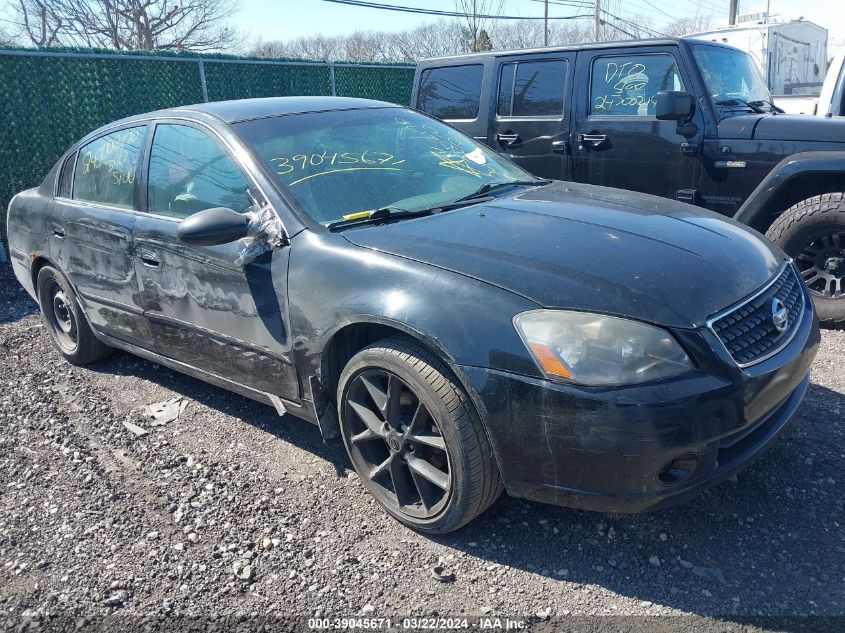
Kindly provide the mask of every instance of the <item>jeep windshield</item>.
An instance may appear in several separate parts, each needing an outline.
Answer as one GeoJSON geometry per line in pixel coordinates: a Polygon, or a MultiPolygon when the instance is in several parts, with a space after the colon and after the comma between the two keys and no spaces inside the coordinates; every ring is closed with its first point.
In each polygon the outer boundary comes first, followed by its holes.
{"type": "Polygon", "coordinates": [[[497,195],[508,193],[518,186],[543,183],[489,149],[445,124],[409,110],[385,107],[381,108],[329,111],[271,117],[238,123],[234,129],[255,151],[282,187],[311,218],[326,226],[365,219],[413,217],[427,210],[448,208],[457,201],[472,199],[474,194],[497,195]]]}
{"type": "Polygon", "coordinates": [[[771,95],[756,65],[751,56],[742,51],[725,47],[705,45],[693,45],[693,53],[714,104],[723,117],[737,111],[769,112],[777,111],[773,104],[771,95]]]}

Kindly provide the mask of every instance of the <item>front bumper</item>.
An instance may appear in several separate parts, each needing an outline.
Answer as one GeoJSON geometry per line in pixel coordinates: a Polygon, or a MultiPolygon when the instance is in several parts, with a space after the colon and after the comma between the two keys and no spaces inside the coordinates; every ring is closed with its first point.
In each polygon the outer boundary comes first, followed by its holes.
{"type": "Polygon", "coordinates": [[[770,445],[795,413],[809,385],[809,371],[820,341],[818,321],[808,300],[803,319],[793,340],[775,356],[743,370],[734,363],[709,330],[688,332],[678,337],[701,359],[698,370],[684,377],[653,384],[604,389],[569,385],[483,368],[461,367],[480,399],[489,437],[509,495],[553,504],[605,512],[642,512],[681,502],[737,472],[770,445]]]}

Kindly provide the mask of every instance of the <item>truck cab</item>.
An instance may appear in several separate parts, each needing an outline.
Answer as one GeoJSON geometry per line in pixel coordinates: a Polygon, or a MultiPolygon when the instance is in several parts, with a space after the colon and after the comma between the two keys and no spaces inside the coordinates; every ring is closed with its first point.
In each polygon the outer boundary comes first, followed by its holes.
{"type": "Polygon", "coordinates": [[[776,107],[755,63],[747,53],[723,44],[693,39],[658,39],[472,54],[422,60],[417,67],[411,105],[444,121],[494,148],[537,176],[633,190],[694,204],[740,220],[773,237],[792,257],[808,259],[805,280],[823,305],[819,313],[830,323],[845,322],[845,203],[824,216],[831,229],[822,236],[819,226],[796,235],[792,225],[808,214],[792,208],[814,197],[845,192],[845,121],[784,114],[776,107]],[[800,217],[782,232],[774,223],[788,211],[800,217]]]}

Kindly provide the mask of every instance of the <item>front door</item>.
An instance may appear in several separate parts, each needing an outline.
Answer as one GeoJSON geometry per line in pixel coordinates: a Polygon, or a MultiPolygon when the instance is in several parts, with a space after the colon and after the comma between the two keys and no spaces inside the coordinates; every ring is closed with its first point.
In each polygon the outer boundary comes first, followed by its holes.
{"type": "Polygon", "coordinates": [[[495,112],[491,116],[488,144],[530,172],[541,177],[560,180],[569,178],[570,153],[569,126],[572,77],[575,59],[575,53],[555,53],[541,55],[503,57],[498,60],[495,70],[496,86],[495,112]]]}
{"type": "Polygon", "coordinates": [[[573,179],[580,182],[626,189],[694,202],[700,162],[696,152],[701,143],[704,119],[698,111],[695,121],[699,129],[696,137],[688,139],[678,134],[676,121],[662,121],[655,118],[657,91],[690,91],[676,48],[659,46],[628,49],[581,50],[578,64],[579,90],[572,141],[573,147],[573,179]]]}
{"type": "Polygon", "coordinates": [[[292,362],[286,287],[289,248],[281,248],[243,265],[236,263],[244,246],[241,241],[215,246],[187,246],[176,238],[179,221],[206,208],[225,207],[244,213],[253,209],[259,195],[254,184],[246,176],[218,137],[205,128],[181,123],[158,123],[155,128],[148,161],[146,184],[148,214],[141,215],[134,226],[135,264],[141,288],[141,297],[158,352],[164,356],[245,385],[294,401],[300,396],[292,362]]]}

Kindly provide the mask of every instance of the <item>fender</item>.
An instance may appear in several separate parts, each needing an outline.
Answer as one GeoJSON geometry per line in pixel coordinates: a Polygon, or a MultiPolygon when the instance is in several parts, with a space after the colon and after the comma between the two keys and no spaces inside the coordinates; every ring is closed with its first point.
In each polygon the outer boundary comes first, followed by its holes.
{"type": "MultiPolygon", "coordinates": [[[[815,175],[822,177],[841,177],[842,184],[841,189],[845,191],[845,151],[812,151],[793,154],[776,165],[751,194],[732,218],[737,221],[764,232],[774,219],[777,210],[784,211],[799,199],[783,205],[788,198],[783,194],[786,188],[800,177],[815,175]]],[[[829,191],[818,191],[804,197],[809,197],[829,191]]]]}

